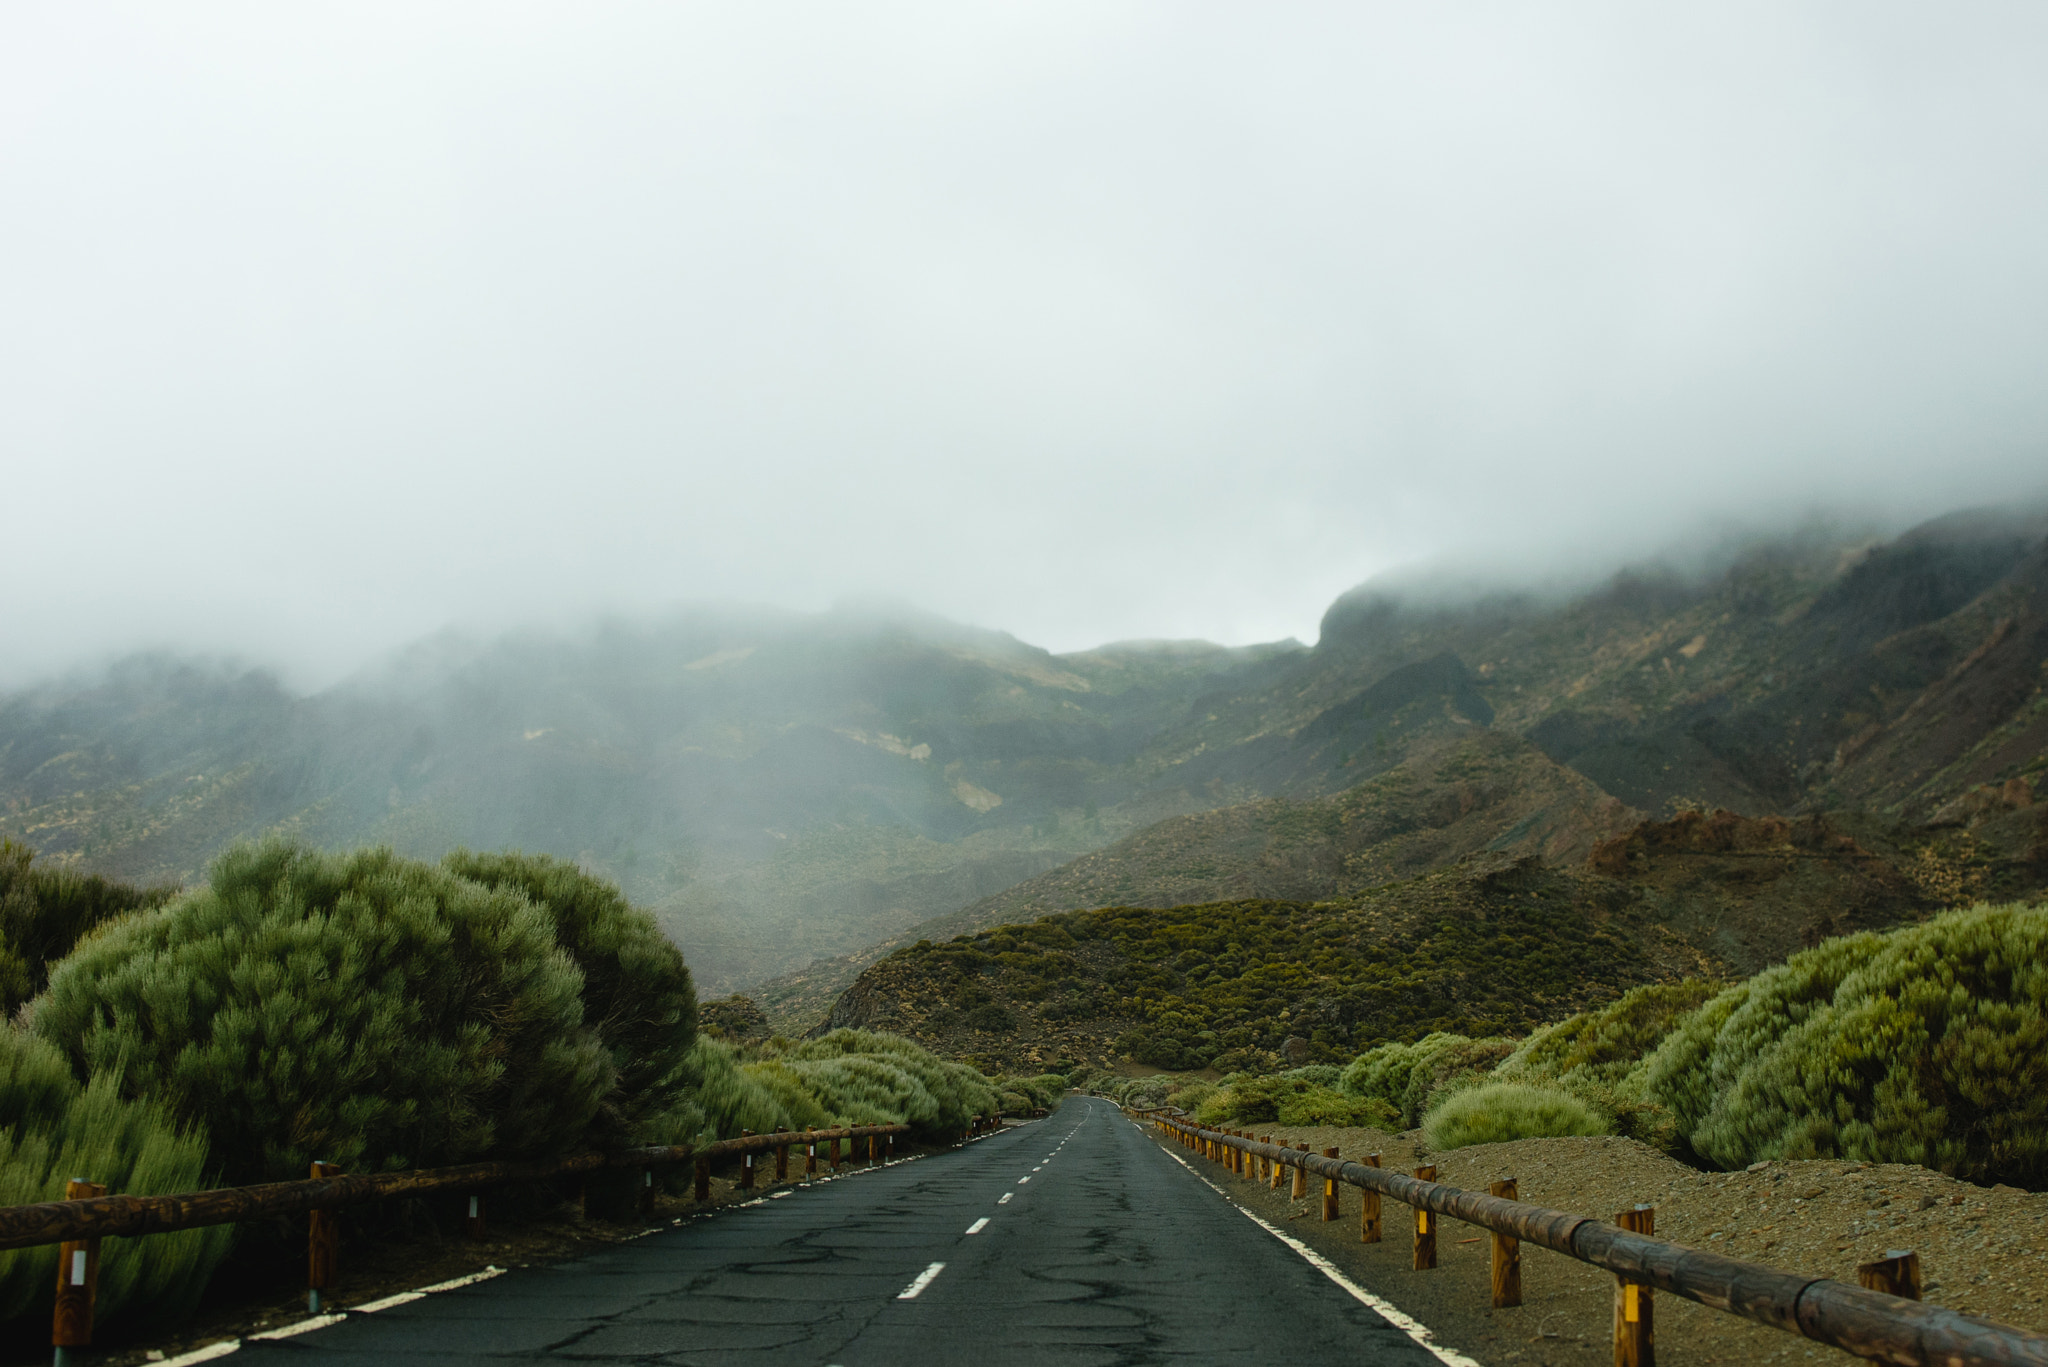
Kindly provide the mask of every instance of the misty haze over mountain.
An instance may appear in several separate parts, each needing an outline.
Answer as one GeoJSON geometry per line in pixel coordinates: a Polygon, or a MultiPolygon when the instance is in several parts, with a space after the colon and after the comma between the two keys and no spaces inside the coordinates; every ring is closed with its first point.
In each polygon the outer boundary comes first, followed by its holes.
{"type": "Polygon", "coordinates": [[[274,662],[312,688],[453,622],[474,634],[732,600],[803,611],[877,594],[1069,652],[1128,637],[1312,641],[1320,605],[1380,571],[1425,561],[1490,582],[1603,573],[1731,529],[1781,533],[1819,512],[1893,533],[1942,510],[2040,491],[2047,420],[2048,16],[2035,4],[1733,4],[1688,13],[1611,4],[1464,7],[1167,5],[606,7],[355,5],[344,11],[93,3],[10,7],[0,19],[0,447],[10,528],[0,547],[0,684],[153,647],[274,662]]]}
{"type": "Polygon", "coordinates": [[[0,697],[0,834],[36,847],[49,862],[144,881],[192,882],[229,842],[278,834],[333,848],[378,842],[426,858],[454,849],[515,847],[574,858],[654,909],[709,989],[756,988],[790,1016],[819,1016],[856,969],[890,944],[1079,905],[1165,905],[1238,896],[1324,897],[1483,853],[1574,860],[1644,820],[1718,807],[1754,816],[1837,814],[1905,832],[2016,810],[2021,826],[1982,839],[2030,868],[2033,789],[2048,772],[2048,513],[1980,508],[1936,519],[1886,541],[1826,532],[1757,540],[1713,569],[1639,565],[1578,593],[1425,594],[1369,582],[1328,606],[1314,646],[1139,642],[1063,654],[901,606],[849,604],[823,614],[703,607],[485,639],[432,636],[327,690],[301,694],[266,672],[137,655],[109,670],[0,697]]]}
{"type": "Polygon", "coordinates": [[[1700,807],[1926,830],[2014,818],[2041,774],[2042,528],[2048,453],[2048,10],[2025,4],[1824,3],[1634,6],[751,5],[741,8],[366,3],[343,10],[109,3],[7,8],[0,31],[0,831],[57,865],[188,883],[230,842],[270,835],[415,853],[515,846],[574,857],[656,911],[710,989],[758,985],[793,1020],[888,942],[1083,901],[1342,894],[1398,874],[1480,856],[1573,860],[1618,831],[1700,807]]]}

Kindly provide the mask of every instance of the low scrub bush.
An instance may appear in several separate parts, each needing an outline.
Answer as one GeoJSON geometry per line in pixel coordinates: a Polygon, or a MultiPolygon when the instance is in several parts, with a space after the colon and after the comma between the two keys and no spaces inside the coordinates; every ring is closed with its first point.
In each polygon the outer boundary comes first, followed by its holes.
{"type": "Polygon", "coordinates": [[[1459,1090],[1440,1100],[1423,1121],[1424,1138],[1431,1149],[1446,1150],[1472,1145],[1538,1137],[1605,1135],[1611,1131],[1610,1119],[1579,1096],[1554,1088],[1518,1083],[1494,1082],[1459,1090]]]}
{"type": "Polygon", "coordinates": [[[118,1076],[124,1097],[160,1100],[181,1123],[205,1127],[220,1180],[228,1184],[303,1178],[313,1158],[364,1171],[557,1153],[586,1144],[619,1075],[599,1035],[582,1021],[582,973],[560,948],[549,916],[516,892],[492,889],[381,849],[329,856],[282,842],[234,849],[215,862],[209,885],[154,911],[111,922],[58,965],[30,1012],[33,1031],[62,1050],[75,1077],[118,1076]]]}
{"type": "Polygon", "coordinates": [[[1687,1017],[1721,989],[1717,983],[1696,979],[1670,984],[1649,984],[1632,990],[1608,1006],[1579,1014],[1531,1033],[1496,1070],[1504,1078],[1530,1079],[1576,1077],[1612,1084],[1620,1082],[1687,1017]]]}
{"type": "Polygon", "coordinates": [[[1419,1124],[1435,1094],[1488,1073],[1513,1050],[1514,1041],[1494,1038],[1476,1040],[1457,1034],[1438,1031],[1414,1043],[1392,1043],[1361,1053],[1342,1073],[1338,1086],[1346,1095],[1382,1102],[1396,1114],[1398,1124],[1409,1129],[1419,1124]]]}
{"type": "Polygon", "coordinates": [[[1923,1165],[1966,1179],[2038,1186],[2048,1181],[2048,906],[1981,906],[1883,934],[1859,934],[1826,942],[1715,996],[1683,1021],[1644,1063],[1636,1084],[1670,1108],[1681,1132],[1700,1156],[1728,1168],[1771,1157],[1832,1157],[1923,1165]]]}
{"type": "MultiPolygon", "coordinates": [[[[67,1178],[84,1175],[120,1194],[171,1194],[206,1187],[207,1143],[203,1133],[177,1124],[159,1103],[123,1100],[113,1077],[103,1074],[80,1086],[58,1049],[19,1030],[0,1026],[0,1206],[64,1199],[67,1178]]],[[[96,1307],[100,1316],[173,1315],[189,1307],[233,1241],[232,1225],[133,1239],[107,1239],[102,1248],[96,1307]]],[[[57,1271],[58,1247],[46,1246],[0,1252],[0,1322],[47,1328],[57,1271]]]]}
{"type": "Polygon", "coordinates": [[[1385,1128],[1398,1120],[1398,1112],[1379,1099],[1347,1095],[1304,1075],[1311,1069],[1302,1069],[1261,1077],[1238,1074],[1226,1079],[1223,1087],[1207,1096],[1195,1112],[1197,1120],[1207,1125],[1267,1122],[1290,1126],[1371,1126],[1385,1128]]]}
{"type": "Polygon", "coordinates": [[[1070,1085],[1068,1077],[1057,1073],[1047,1073],[1028,1077],[1005,1077],[997,1083],[1002,1095],[1002,1108],[1006,1114],[1018,1114],[1040,1109],[1051,1111],[1061,1103],[1070,1085]]]}
{"type": "Polygon", "coordinates": [[[816,1092],[822,1104],[859,1123],[908,1123],[918,1130],[948,1133],[964,1128],[972,1117],[993,1114],[1000,1104],[996,1087],[985,1075],[967,1065],[939,1058],[909,1040],[876,1032],[843,1028],[786,1049],[780,1060],[816,1092]]]}

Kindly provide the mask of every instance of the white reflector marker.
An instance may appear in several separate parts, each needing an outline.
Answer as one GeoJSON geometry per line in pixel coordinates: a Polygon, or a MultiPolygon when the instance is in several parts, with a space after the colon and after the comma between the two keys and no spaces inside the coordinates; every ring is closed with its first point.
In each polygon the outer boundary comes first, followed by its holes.
{"type": "Polygon", "coordinates": [[[982,1231],[989,1223],[989,1217],[981,1217],[965,1230],[965,1234],[970,1235],[975,1235],[982,1231]]]}
{"type": "Polygon", "coordinates": [[[908,1300],[917,1298],[933,1281],[946,1265],[944,1262],[934,1262],[925,1269],[897,1296],[897,1300],[908,1300]]]}

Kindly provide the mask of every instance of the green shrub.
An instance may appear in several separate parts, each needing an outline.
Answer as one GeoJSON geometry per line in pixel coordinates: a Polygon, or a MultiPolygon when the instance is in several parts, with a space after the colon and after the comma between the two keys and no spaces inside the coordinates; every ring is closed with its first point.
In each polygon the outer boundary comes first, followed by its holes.
{"type": "Polygon", "coordinates": [[[1400,1125],[1411,1128],[1420,1123],[1433,1095],[1455,1080],[1460,1082],[1487,1072],[1511,1052],[1514,1042],[1495,1038],[1474,1040],[1462,1035],[1438,1031],[1414,1043],[1390,1043],[1365,1052],[1344,1069],[1338,1086],[1350,1096],[1383,1102],[1397,1113],[1400,1125]]]}
{"type": "Polygon", "coordinates": [[[1718,995],[1685,1020],[1644,1063],[1639,1085],[1669,1106],[1695,1152],[1727,1168],[1773,1157],[1831,1157],[1919,1164],[1970,1180],[2039,1185],[2048,1179],[2048,907],[1981,906],[1880,935],[1860,934],[1827,942],[1718,995]]]}
{"type": "Polygon", "coordinates": [[[1005,1077],[997,1083],[1004,1097],[1002,1108],[1006,1114],[1016,1114],[1038,1109],[1052,1110],[1060,1104],[1069,1088],[1069,1078],[1057,1073],[1047,1073],[1029,1077],[1005,1077]]]}
{"type": "Polygon", "coordinates": [[[1472,1145],[1538,1137],[1579,1136],[1609,1133],[1609,1120],[1581,1098],[1561,1090],[1527,1084],[1496,1082],[1456,1091],[1438,1102],[1423,1122],[1424,1139],[1433,1150],[1448,1150],[1472,1145]]]}
{"type": "Polygon", "coordinates": [[[1541,1079],[1577,1077],[1617,1084],[1684,1019],[1717,993],[1719,986],[1707,980],[1694,979],[1672,984],[1651,984],[1636,988],[1605,1007],[1579,1014],[1534,1032],[1495,1070],[1504,1078],[1541,1079]]]}
{"type": "MultiPolygon", "coordinates": [[[[656,1127],[670,1131],[655,1141],[677,1143],[708,1138],[731,1138],[746,1130],[764,1133],[800,1125],[785,1097],[786,1087],[781,1076],[769,1077],[743,1062],[733,1044],[701,1034],[660,1087],[669,1099],[669,1108],[657,1113],[656,1127]]],[[[808,1091],[796,1089],[806,1100],[810,1123],[824,1123],[826,1113],[808,1091]]]]}
{"type": "Polygon", "coordinates": [[[162,905],[176,895],[176,888],[162,887],[143,889],[98,876],[33,866],[33,850],[9,840],[0,839],[0,1016],[12,1015],[21,1004],[43,989],[50,968],[92,930],[119,915],[162,905]]]}
{"type": "Polygon", "coordinates": [[[1346,1095],[1303,1075],[1315,1070],[1301,1069],[1260,1077],[1238,1074],[1224,1080],[1224,1085],[1206,1097],[1195,1112],[1197,1119],[1206,1125],[1273,1123],[1289,1126],[1333,1125],[1387,1127],[1398,1120],[1398,1112],[1379,1099],[1346,1095]]]}
{"type": "MultiPolygon", "coordinates": [[[[100,1075],[81,1087],[56,1048],[19,1030],[0,1026],[0,1206],[64,1199],[67,1179],[78,1175],[122,1194],[172,1194],[206,1187],[207,1144],[202,1133],[176,1125],[159,1103],[123,1100],[112,1076],[100,1075]]],[[[103,1242],[96,1305],[102,1319],[125,1315],[173,1315],[189,1309],[234,1238],[234,1226],[223,1226],[134,1239],[109,1239],[103,1242]]],[[[56,1245],[0,1252],[0,1323],[22,1322],[28,1328],[47,1327],[57,1269],[56,1245]]]]}
{"type": "Polygon", "coordinates": [[[1327,1087],[1310,1084],[1281,1098],[1276,1119],[1284,1126],[1319,1126],[1369,1127],[1392,1130],[1399,1124],[1399,1114],[1379,1099],[1351,1097],[1327,1087]]]}
{"type": "Polygon", "coordinates": [[[972,1117],[992,1115],[1000,1104],[996,1088],[988,1078],[969,1066],[940,1058],[907,1039],[876,1032],[843,1028],[789,1048],[781,1059],[832,1111],[861,1123],[905,1122],[922,1131],[949,1134],[965,1127],[972,1117]]]}
{"type": "Polygon", "coordinates": [[[857,1055],[795,1060],[784,1065],[821,1101],[845,1122],[856,1124],[908,1123],[920,1131],[938,1130],[941,1107],[919,1077],[893,1060],[879,1055],[857,1055]]]}
{"type": "Polygon", "coordinates": [[[618,1076],[599,1037],[582,1023],[582,975],[559,947],[548,916],[515,892],[497,891],[379,848],[332,856],[273,841],[232,850],[215,862],[209,885],[160,909],[112,922],[58,965],[32,1011],[32,1029],[62,1049],[75,1076],[120,1075],[124,1096],[159,1098],[180,1121],[204,1125],[224,1184],[302,1178],[315,1157],[361,1171],[557,1153],[584,1145],[618,1076]]]}
{"type": "Polygon", "coordinates": [[[550,917],[558,942],[582,972],[583,1022],[601,1038],[619,1078],[607,1099],[603,1123],[592,1137],[601,1143],[635,1140],[667,1100],[665,1081],[688,1052],[696,1035],[697,1005],[690,974],[682,955],[649,913],[631,905],[614,884],[587,874],[564,860],[512,852],[479,855],[465,850],[447,856],[442,866],[459,876],[492,888],[520,893],[550,917]]]}

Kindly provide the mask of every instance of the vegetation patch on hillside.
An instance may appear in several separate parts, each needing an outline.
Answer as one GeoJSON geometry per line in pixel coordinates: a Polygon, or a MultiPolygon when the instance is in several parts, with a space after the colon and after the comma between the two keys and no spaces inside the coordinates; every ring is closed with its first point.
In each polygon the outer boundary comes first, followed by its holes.
{"type": "Polygon", "coordinates": [[[1673,970],[1642,945],[1656,939],[1596,883],[1551,871],[1527,859],[1453,868],[1337,903],[1242,901],[1168,909],[1118,908],[1072,913],[899,951],[870,969],[835,1009],[834,1022],[890,1029],[964,1056],[1017,1067],[1052,1049],[1071,1056],[1069,1063],[1106,1064],[1118,1057],[1167,1069],[1269,1070],[1287,1063],[1347,1061],[1365,1045],[1447,1031],[1479,1036],[1523,1032],[1673,970]]]}

